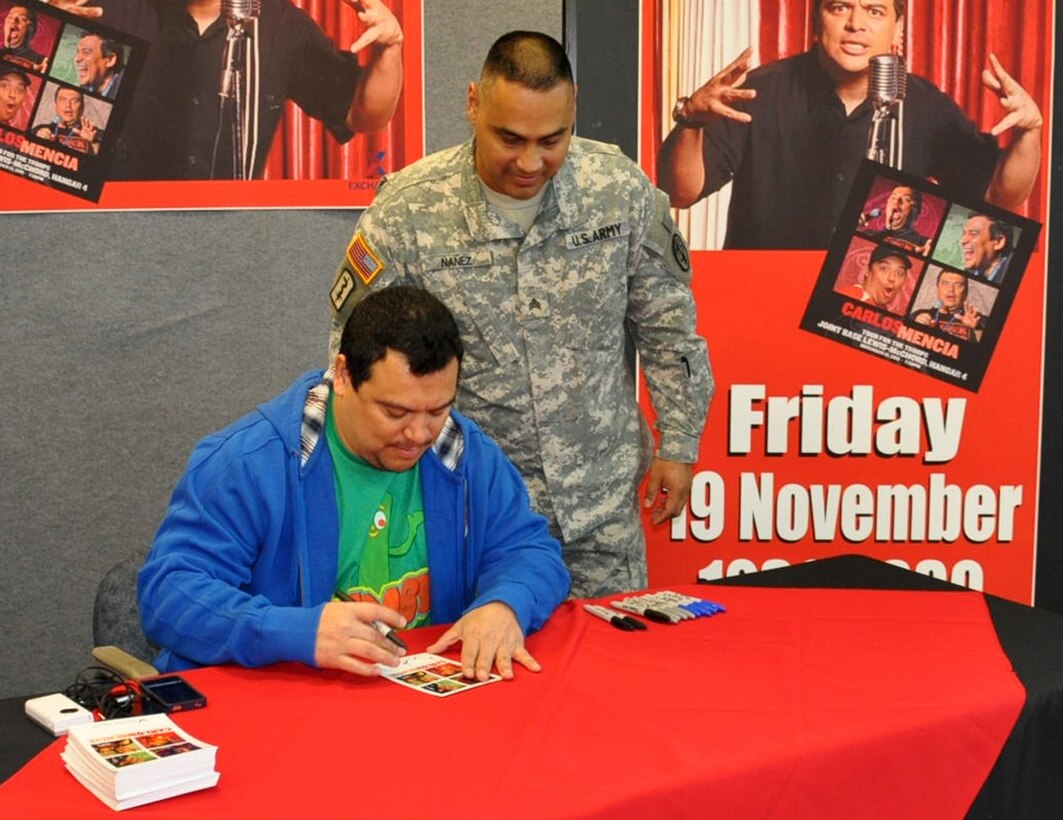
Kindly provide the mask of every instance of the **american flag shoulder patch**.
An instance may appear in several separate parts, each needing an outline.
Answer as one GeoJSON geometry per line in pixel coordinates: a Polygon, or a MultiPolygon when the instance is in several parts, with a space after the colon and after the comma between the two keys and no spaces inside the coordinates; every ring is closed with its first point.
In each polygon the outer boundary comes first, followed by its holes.
{"type": "Polygon", "coordinates": [[[384,268],[383,264],[375,253],[371,249],[362,233],[358,231],[352,239],[347,249],[346,255],[354,270],[365,285],[369,285],[384,268]]]}

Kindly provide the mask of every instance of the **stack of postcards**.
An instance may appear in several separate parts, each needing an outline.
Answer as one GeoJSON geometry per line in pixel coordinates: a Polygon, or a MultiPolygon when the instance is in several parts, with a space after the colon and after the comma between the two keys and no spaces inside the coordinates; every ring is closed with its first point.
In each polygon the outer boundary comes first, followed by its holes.
{"type": "Polygon", "coordinates": [[[164,713],[78,725],[71,728],[62,757],[67,769],[81,783],[112,809],[122,810],[216,785],[220,774],[214,769],[217,747],[202,742],[183,731],[164,713]]]}

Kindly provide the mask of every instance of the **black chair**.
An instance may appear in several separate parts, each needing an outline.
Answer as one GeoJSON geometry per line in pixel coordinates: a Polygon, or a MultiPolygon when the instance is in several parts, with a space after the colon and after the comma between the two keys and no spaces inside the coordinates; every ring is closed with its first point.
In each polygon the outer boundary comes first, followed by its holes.
{"type": "Polygon", "coordinates": [[[158,652],[158,648],[149,642],[143,633],[136,591],[136,575],[144,560],[143,554],[135,554],[119,562],[108,571],[98,585],[94,603],[93,620],[93,655],[97,662],[114,669],[126,678],[139,678],[159,673],[149,662],[158,652]]]}

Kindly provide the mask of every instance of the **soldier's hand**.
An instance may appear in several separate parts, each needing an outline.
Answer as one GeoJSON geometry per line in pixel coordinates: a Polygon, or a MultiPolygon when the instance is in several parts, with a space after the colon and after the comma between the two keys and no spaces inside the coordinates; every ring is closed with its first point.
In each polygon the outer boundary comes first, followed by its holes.
{"type": "Polygon", "coordinates": [[[655,526],[676,516],[688,501],[692,484],[692,468],[691,464],[654,457],[650,467],[644,502],[645,507],[652,510],[651,521],[655,526]]]}

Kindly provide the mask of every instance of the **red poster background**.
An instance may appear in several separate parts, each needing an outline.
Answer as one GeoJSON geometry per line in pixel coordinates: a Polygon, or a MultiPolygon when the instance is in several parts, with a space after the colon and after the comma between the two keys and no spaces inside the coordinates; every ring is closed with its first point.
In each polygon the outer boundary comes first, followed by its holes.
{"type": "MultiPolygon", "coordinates": [[[[693,283],[700,333],[707,339],[717,386],[695,472],[694,494],[685,515],[657,528],[646,522],[651,586],[682,582],[696,576],[719,577],[843,553],[862,553],[1025,603],[1033,602],[1045,310],[1045,260],[1043,231],[981,388],[977,394],[953,388],[933,378],[800,330],[798,325],[826,255],[818,252],[738,251],[692,253],[693,283]],[[885,398],[967,400],[958,452],[948,463],[928,464],[924,461],[926,430],[922,430],[919,456],[798,454],[798,420],[788,423],[789,447],[783,455],[766,455],[763,427],[754,431],[750,454],[730,454],[727,449],[734,420],[729,405],[734,385],[763,385],[767,397],[799,397],[804,386],[822,385],[823,401],[850,396],[855,385],[872,386],[875,406],[885,398]],[[983,526],[991,535],[938,540],[893,534],[847,539],[839,531],[817,538],[810,522],[806,530],[784,526],[795,507],[815,507],[820,485],[838,485],[839,492],[863,484],[873,495],[881,485],[928,486],[932,474],[967,497],[1022,493],[1011,532],[970,504],[967,509],[972,532],[983,526]],[[760,508],[749,485],[763,489],[766,475],[774,478],[774,498],[784,497],[769,531],[742,538],[741,527],[760,508]]],[[[986,130],[1002,116],[999,106],[975,85],[987,50],[993,50],[1035,96],[1048,123],[1053,30],[1051,5],[1038,1],[1022,12],[1000,0],[972,3],[952,2],[910,3],[909,42],[925,44],[922,50],[910,51],[912,70],[937,82],[986,130]],[[935,55],[956,53],[955,42],[970,43],[970,31],[978,31],[980,45],[962,67],[934,63],[935,55]],[[958,19],[979,20],[977,25],[959,26],[958,19]],[[1020,16],[1038,25],[1014,25],[1020,16]]],[[[657,2],[643,3],[643,88],[642,165],[653,178],[661,124],[661,51],[657,2]]],[[[763,2],[762,28],[774,9],[791,24],[778,29],[801,33],[789,54],[806,49],[807,9],[816,3],[763,2]]],[[[1048,138],[1046,125],[1041,179],[1026,211],[1043,221],[1043,203],[1047,201],[1048,138]]],[[[828,511],[821,518],[838,523],[846,513],[828,511]]],[[[929,514],[939,516],[948,505],[940,499],[929,514]]],[[[762,31],[761,46],[772,37],[762,31]]]]}
{"type": "MultiPolygon", "coordinates": [[[[339,146],[320,122],[311,119],[289,101],[270,150],[263,179],[244,181],[181,181],[105,182],[99,202],[94,204],[64,192],[0,171],[0,211],[46,211],[320,207],[337,208],[358,208],[370,205],[380,177],[374,158],[383,150],[385,172],[397,170],[424,155],[422,24],[420,0],[386,0],[403,28],[404,82],[398,108],[389,126],[377,134],[357,134],[347,143],[339,146]]],[[[341,0],[293,0],[293,4],[307,12],[333,41],[344,48],[355,41],[361,28],[353,10],[341,0]]]]}

